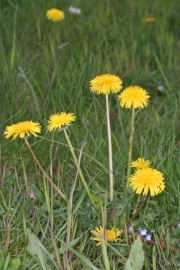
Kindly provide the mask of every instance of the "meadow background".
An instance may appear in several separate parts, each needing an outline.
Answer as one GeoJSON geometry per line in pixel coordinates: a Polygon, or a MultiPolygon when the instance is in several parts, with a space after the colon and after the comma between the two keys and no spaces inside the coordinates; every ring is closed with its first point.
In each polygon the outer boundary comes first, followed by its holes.
{"type": "MultiPolygon", "coordinates": [[[[53,141],[51,133],[47,132],[47,120],[51,115],[62,111],[75,113],[77,119],[69,129],[69,135],[77,157],[84,143],[86,143],[81,160],[81,168],[94,196],[100,197],[103,205],[109,185],[107,131],[104,95],[93,95],[89,89],[89,81],[97,75],[108,73],[119,76],[123,81],[123,88],[132,85],[137,85],[147,90],[150,96],[149,106],[142,110],[136,110],[135,121],[135,132],[133,148],[133,160],[143,156],[152,162],[152,166],[164,174],[166,189],[161,195],[149,198],[144,208],[134,223],[135,230],[146,227],[148,231],[155,230],[154,241],[166,241],[167,249],[163,251],[162,247],[144,245],[145,255],[144,269],[180,269],[180,252],[172,252],[171,247],[180,248],[180,165],[180,150],[179,146],[180,138],[180,112],[179,104],[180,94],[180,2],[165,0],[146,1],[140,0],[106,0],[75,1],[19,0],[0,1],[0,20],[1,24],[0,43],[0,113],[1,117],[0,148],[0,172],[1,176],[0,201],[0,257],[1,269],[60,269],[52,262],[53,247],[50,230],[50,218],[48,210],[48,199],[50,202],[50,188],[37,167],[23,140],[6,140],[3,134],[6,126],[23,121],[32,120],[41,124],[43,128],[40,136],[29,138],[29,142],[48,175],[53,163],[53,179],[68,198],[76,175],[76,168],[63,134],[55,133],[53,141]],[[51,256],[47,260],[50,268],[41,268],[36,261],[36,256],[27,250],[28,242],[28,229],[38,238],[51,256]],[[57,24],[47,20],[45,15],[47,10],[54,7],[65,11],[65,19],[57,24]],[[67,12],[70,4],[83,10],[79,16],[67,12]],[[156,21],[149,23],[142,21],[149,16],[154,16],[156,21]]],[[[91,231],[102,224],[102,211],[93,208],[79,178],[73,197],[73,207],[71,215],[71,241],[76,240],[72,245],[71,260],[67,269],[106,269],[101,250],[91,239],[91,231]],[[93,265],[87,263],[87,258],[93,265]]],[[[107,205],[106,210],[108,227],[116,226],[124,230],[126,220],[124,203],[121,199],[125,188],[130,125],[131,121],[131,110],[120,108],[116,95],[109,94],[113,148],[114,174],[114,201],[110,203],[107,195],[107,205]]],[[[53,204],[54,236],[59,252],[63,270],[67,268],[64,252],[62,242],[66,240],[66,230],[68,222],[68,205],[54,192],[53,204]]],[[[118,254],[108,246],[108,256],[110,263],[110,269],[124,269],[124,258],[127,258],[131,247],[125,232],[123,242],[113,245],[118,254]]],[[[137,195],[131,200],[135,207],[137,203],[137,195]]]]}

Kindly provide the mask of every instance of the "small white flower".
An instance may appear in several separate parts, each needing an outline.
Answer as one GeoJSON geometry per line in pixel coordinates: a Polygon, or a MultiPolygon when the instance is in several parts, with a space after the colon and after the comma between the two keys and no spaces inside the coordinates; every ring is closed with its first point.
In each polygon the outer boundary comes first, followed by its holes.
{"type": "Polygon", "coordinates": [[[141,236],[145,236],[147,234],[147,230],[145,229],[141,229],[140,227],[139,231],[141,236]]]}
{"type": "Polygon", "coordinates": [[[133,231],[133,227],[131,225],[129,228],[130,233],[131,232],[133,231]]]}
{"type": "Polygon", "coordinates": [[[161,85],[157,87],[158,91],[159,91],[163,93],[167,92],[166,91],[164,86],[161,85]]]}
{"type": "Polygon", "coordinates": [[[69,12],[76,15],[80,15],[81,11],[81,9],[71,6],[70,6],[68,10],[69,12]]]}
{"type": "Polygon", "coordinates": [[[151,240],[151,235],[149,234],[146,235],[146,240],[149,241],[151,240]]]}

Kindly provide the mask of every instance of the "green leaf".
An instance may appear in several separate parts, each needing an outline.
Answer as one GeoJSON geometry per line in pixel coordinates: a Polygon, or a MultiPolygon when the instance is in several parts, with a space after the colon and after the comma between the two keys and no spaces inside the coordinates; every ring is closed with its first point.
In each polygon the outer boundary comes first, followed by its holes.
{"type": "Polygon", "coordinates": [[[4,259],[4,257],[2,255],[0,258],[0,269],[3,269],[4,259]]]}
{"type": "Polygon", "coordinates": [[[27,228],[28,243],[27,250],[32,256],[37,263],[41,266],[42,270],[51,270],[50,266],[48,266],[47,262],[48,258],[47,256],[48,252],[37,237],[28,229],[27,228]]]}
{"type": "Polygon", "coordinates": [[[138,236],[131,248],[130,254],[128,260],[126,262],[124,270],[141,270],[143,266],[144,258],[144,253],[142,245],[142,241],[139,235],[138,236]]]}
{"type": "Polygon", "coordinates": [[[10,260],[10,254],[7,255],[9,256],[7,256],[5,261],[4,264],[3,270],[8,270],[8,268],[10,260]]]}
{"type": "Polygon", "coordinates": [[[21,264],[21,260],[18,258],[16,258],[12,260],[13,266],[14,264],[15,269],[18,269],[19,266],[20,268],[21,264]]]}
{"type": "MultiPolygon", "coordinates": [[[[11,259],[11,257],[9,261],[8,268],[6,269],[11,270],[16,270],[21,266],[21,262],[19,258],[11,259]]],[[[4,268],[2,269],[4,270],[4,268]]]]}

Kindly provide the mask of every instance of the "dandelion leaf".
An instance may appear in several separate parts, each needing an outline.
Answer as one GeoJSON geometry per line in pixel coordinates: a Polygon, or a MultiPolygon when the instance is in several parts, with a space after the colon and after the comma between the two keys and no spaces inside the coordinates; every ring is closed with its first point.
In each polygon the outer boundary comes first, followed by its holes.
{"type": "Polygon", "coordinates": [[[48,258],[47,256],[48,252],[37,237],[28,229],[27,228],[28,243],[27,250],[31,255],[37,263],[38,263],[42,270],[51,270],[50,266],[48,266],[47,262],[48,258]]]}
{"type": "Polygon", "coordinates": [[[142,242],[140,236],[138,236],[131,248],[130,254],[128,260],[126,262],[124,270],[142,270],[143,265],[144,261],[144,253],[142,245],[142,242]]]}

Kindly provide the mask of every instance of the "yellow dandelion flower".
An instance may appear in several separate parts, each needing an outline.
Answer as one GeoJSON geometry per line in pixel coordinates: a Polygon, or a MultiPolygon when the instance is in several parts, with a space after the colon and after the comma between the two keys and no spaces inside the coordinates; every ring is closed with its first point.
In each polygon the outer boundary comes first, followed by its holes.
{"type": "Polygon", "coordinates": [[[54,8],[51,9],[46,12],[46,16],[48,20],[51,20],[55,22],[63,20],[65,17],[65,16],[64,12],[58,9],[54,8]]]}
{"type": "Polygon", "coordinates": [[[74,122],[76,117],[73,113],[69,113],[61,112],[62,113],[58,113],[51,116],[49,122],[48,120],[49,125],[48,126],[48,130],[51,131],[54,129],[60,129],[65,127],[63,126],[69,126],[73,120],[74,122]]]}
{"type": "Polygon", "coordinates": [[[122,81],[118,76],[107,74],[102,74],[104,75],[96,76],[96,78],[90,81],[90,90],[95,93],[100,94],[109,94],[110,92],[115,93],[119,92],[122,88],[122,81]]]}
{"type": "Polygon", "coordinates": [[[145,196],[147,195],[148,191],[150,191],[150,195],[153,196],[157,195],[162,192],[165,188],[164,178],[162,173],[155,169],[149,168],[141,168],[143,169],[136,170],[134,174],[130,177],[130,185],[134,191],[138,194],[141,194],[145,196]]]}
{"type": "Polygon", "coordinates": [[[142,20],[144,22],[151,23],[149,22],[154,22],[155,20],[155,18],[153,17],[148,17],[142,20]]]}
{"type": "Polygon", "coordinates": [[[149,167],[151,162],[148,160],[143,159],[145,158],[138,158],[137,160],[131,163],[131,166],[137,169],[140,169],[149,167]]]}
{"type": "MultiPolygon", "coordinates": [[[[107,230],[107,228],[105,232],[106,236],[107,237],[105,237],[107,242],[116,242],[121,239],[119,237],[122,233],[124,231],[114,227],[110,230],[107,230]]],[[[103,233],[104,234],[103,228],[100,225],[100,228],[95,228],[95,230],[91,231],[93,233],[98,236],[95,236],[91,237],[91,240],[99,242],[97,244],[97,246],[103,245],[102,244],[102,238],[104,237],[103,233]],[[98,237],[99,236],[101,237],[98,237]]]]}
{"type": "Polygon", "coordinates": [[[40,133],[41,131],[41,127],[39,123],[37,123],[30,121],[26,121],[24,122],[20,122],[16,124],[10,125],[12,126],[7,126],[5,131],[4,134],[6,138],[13,136],[13,138],[12,140],[16,139],[19,135],[20,138],[24,138],[26,136],[30,136],[32,133],[36,138],[37,136],[36,132],[37,133],[40,133]]]}
{"type": "Polygon", "coordinates": [[[150,97],[147,92],[147,91],[140,87],[136,86],[129,86],[131,87],[127,87],[118,97],[120,101],[120,106],[127,108],[130,108],[133,104],[134,108],[143,108],[147,106],[148,105],[148,101],[150,97]]]}

